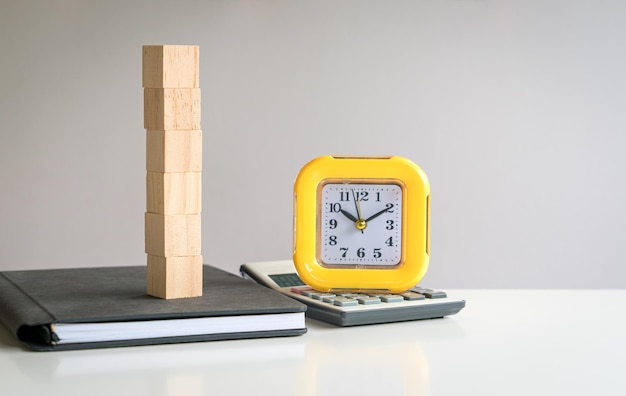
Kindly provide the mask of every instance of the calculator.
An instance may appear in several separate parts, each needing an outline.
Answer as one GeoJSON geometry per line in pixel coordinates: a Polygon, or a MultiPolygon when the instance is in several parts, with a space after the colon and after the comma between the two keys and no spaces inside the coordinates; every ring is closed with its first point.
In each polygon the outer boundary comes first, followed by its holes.
{"type": "Polygon", "coordinates": [[[292,261],[288,260],[276,261],[252,262],[241,265],[240,272],[243,277],[275,290],[307,305],[306,316],[312,318],[340,326],[350,326],[405,321],[438,318],[455,314],[465,307],[465,300],[451,297],[442,291],[416,286],[402,293],[391,293],[371,291],[363,292],[323,292],[317,291],[304,284],[298,276],[292,261]]]}

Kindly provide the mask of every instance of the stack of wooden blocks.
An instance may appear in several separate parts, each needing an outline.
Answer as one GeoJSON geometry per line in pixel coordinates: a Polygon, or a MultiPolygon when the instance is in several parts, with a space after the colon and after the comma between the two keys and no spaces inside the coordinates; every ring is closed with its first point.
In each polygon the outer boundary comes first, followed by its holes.
{"type": "Polygon", "coordinates": [[[146,131],[147,209],[145,216],[145,250],[147,254],[147,293],[153,296],[168,299],[202,296],[201,215],[202,138],[201,123],[201,100],[199,84],[199,46],[164,45],[166,46],[143,46],[144,127],[146,131]]]}

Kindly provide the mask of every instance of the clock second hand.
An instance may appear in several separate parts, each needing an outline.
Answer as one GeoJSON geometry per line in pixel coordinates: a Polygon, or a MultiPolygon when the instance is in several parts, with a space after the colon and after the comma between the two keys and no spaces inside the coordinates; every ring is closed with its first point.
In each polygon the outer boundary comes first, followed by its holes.
{"type": "Polygon", "coordinates": [[[363,230],[367,227],[367,223],[362,217],[360,207],[360,196],[355,195],[354,189],[351,189],[352,193],[354,201],[355,201],[355,205],[357,212],[358,219],[355,222],[355,227],[363,233],[363,230]]]}

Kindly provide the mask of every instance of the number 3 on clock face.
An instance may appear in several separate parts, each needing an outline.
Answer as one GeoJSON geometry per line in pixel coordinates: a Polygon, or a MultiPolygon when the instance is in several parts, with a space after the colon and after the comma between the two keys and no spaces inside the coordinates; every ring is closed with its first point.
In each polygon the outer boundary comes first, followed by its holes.
{"type": "Polygon", "coordinates": [[[430,191],[427,177],[417,165],[403,157],[348,157],[324,156],[315,159],[304,166],[298,175],[294,188],[294,215],[293,260],[298,273],[305,283],[318,290],[372,289],[396,292],[405,290],[417,284],[426,273],[429,257],[429,235],[430,191]]]}

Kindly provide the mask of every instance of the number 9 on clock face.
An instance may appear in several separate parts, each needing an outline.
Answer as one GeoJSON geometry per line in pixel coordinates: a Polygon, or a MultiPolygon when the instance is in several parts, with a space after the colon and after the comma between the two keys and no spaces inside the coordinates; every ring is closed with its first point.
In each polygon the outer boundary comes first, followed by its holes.
{"type": "Polygon", "coordinates": [[[294,206],[293,261],[299,276],[306,284],[320,291],[341,290],[376,290],[398,292],[412,288],[425,274],[429,263],[430,193],[429,182],[424,172],[414,163],[404,158],[395,156],[376,157],[324,156],[310,161],[300,170],[294,185],[294,206]]]}

